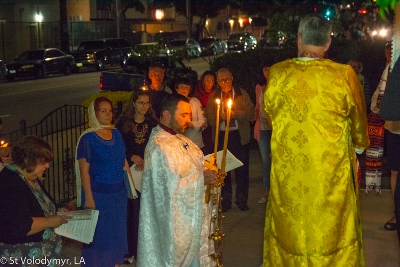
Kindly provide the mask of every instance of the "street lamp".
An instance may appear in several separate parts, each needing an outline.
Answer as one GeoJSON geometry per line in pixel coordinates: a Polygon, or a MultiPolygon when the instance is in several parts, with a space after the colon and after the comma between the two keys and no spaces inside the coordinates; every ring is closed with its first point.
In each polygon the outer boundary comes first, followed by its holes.
{"type": "Polygon", "coordinates": [[[39,13],[35,15],[35,19],[37,23],[38,21],[38,23],[43,21],[43,15],[39,13]]]}
{"type": "Polygon", "coordinates": [[[42,25],[40,25],[43,20],[43,15],[39,13],[38,12],[35,16],[35,20],[37,21],[38,31],[38,49],[41,45],[40,34],[40,26],[42,25]]]}
{"type": "Polygon", "coordinates": [[[164,10],[160,9],[156,9],[155,14],[155,18],[158,20],[162,20],[164,17],[164,10]]]}

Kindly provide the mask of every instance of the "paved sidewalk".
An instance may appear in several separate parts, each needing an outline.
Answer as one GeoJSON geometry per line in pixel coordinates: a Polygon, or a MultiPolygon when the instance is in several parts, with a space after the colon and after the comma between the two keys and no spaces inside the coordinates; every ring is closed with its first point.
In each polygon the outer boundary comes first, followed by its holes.
{"type": "MultiPolygon", "coordinates": [[[[250,159],[250,170],[249,211],[241,211],[234,204],[231,210],[224,214],[223,227],[222,233],[227,234],[223,239],[223,263],[225,267],[258,267],[262,264],[263,233],[265,213],[265,204],[258,204],[257,202],[262,193],[261,160],[258,150],[251,150],[250,159]]],[[[400,252],[396,232],[389,232],[383,229],[384,223],[392,216],[394,208],[391,199],[391,194],[389,190],[383,190],[381,194],[375,192],[370,192],[367,195],[364,190],[360,190],[363,228],[364,249],[367,267],[396,267],[400,266],[400,252]]],[[[69,258],[71,263],[80,261],[80,243],[67,240],[64,244],[64,253],[66,258],[69,258]]],[[[71,266],[80,266],[72,264],[71,266]]]]}

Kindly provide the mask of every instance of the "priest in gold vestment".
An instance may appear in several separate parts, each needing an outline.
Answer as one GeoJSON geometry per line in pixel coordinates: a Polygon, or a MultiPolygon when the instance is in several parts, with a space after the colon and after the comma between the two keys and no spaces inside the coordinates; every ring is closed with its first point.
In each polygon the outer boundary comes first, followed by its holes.
{"type": "Polygon", "coordinates": [[[360,215],[355,151],[361,152],[369,145],[365,101],[361,85],[356,74],[350,66],[336,63],[323,57],[330,45],[331,26],[325,18],[317,14],[311,14],[301,20],[298,33],[298,58],[290,59],[274,65],[270,70],[270,81],[264,96],[265,109],[269,116],[272,124],[271,148],[272,152],[271,187],[267,207],[264,238],[263,266],[313,266],[317,267],[328,266],[365,266],[362,239],[362,232],[360,215]]]}

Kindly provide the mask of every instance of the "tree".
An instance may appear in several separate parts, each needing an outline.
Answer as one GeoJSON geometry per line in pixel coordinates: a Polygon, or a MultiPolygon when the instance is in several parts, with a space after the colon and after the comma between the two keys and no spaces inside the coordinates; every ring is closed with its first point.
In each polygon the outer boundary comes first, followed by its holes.
{"type": "Polygon", "coordinates": [[[106,8],[110,11],[111,16],[116,19],[116,1],[118,1],[119,14],[120,18],[124,21],[126,17],[125,13],[128,9],[133,8],[142,13],[144,12],[145,8],[141,1],[139,0],[97,0],[97,4],[99,4],[106,8]]]}
{"type": "MultiPolygon", "coordinates": [[[[199,39],[202,31],[204,29],[207,18],[212,18],[218,16],[219,12],[224,9],[229,5],[233,8],[239,8],[238,0],[190,0],[190,11],[191,11],[189,24],[192,25],[193,20],[193,16],[197,16],[200,17],[200,21],[194,36],[195,39],[199,39]]],[[[174,5],[176,10],[179,14],[186,15],[186,2],[177,0],[169,1],[157,0],[159,1],[154,1],[157,5],[165,7],[171,3],[174,5]]]]}

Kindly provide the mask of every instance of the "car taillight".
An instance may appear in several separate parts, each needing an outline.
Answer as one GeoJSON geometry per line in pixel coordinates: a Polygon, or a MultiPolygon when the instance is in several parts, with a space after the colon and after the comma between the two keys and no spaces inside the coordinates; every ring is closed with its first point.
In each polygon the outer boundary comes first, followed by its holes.
{"type": "Polygon", "coordinates": [[[100,90],[101,90],[103,86],[102,82],[103,78],[103,76],[101,73],[100,78],[100,90]]]}

